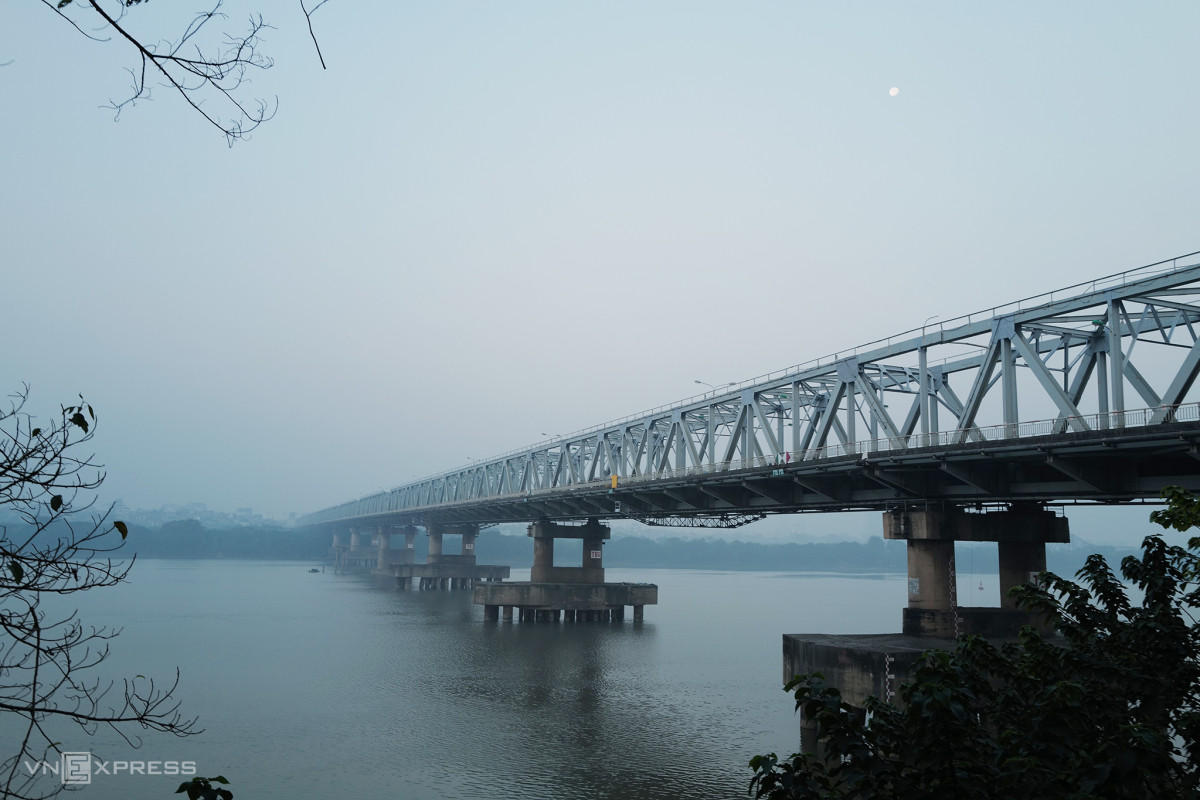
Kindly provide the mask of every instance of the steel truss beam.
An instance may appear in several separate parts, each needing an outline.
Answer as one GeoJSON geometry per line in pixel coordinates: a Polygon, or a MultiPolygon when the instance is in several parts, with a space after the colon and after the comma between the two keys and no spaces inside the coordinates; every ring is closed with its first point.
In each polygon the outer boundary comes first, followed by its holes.
{"type": "MultiPolygon", "coordinates": [[[[802,495],[837,504],[847,493],[822,476],[795,469],[843,458],[975,446],[999,452],[1008,441],[1046,435],[1083,435],[1141,424],[1162,425],[1179,422],[1178,407],[1189,402],[1200,368],[1200,261],[1189,255],[901,334],[750,381],[729,390],[693,397],[672,406],[621,419],[310,514],[301,521],[309,525],[386,515],[414,518],[465,504],[497,507],[496,520],[512,519],[514,501],[558,516],[583,515],[608,506],[594,497],[601,490],[639,490],[641,485],[691,478],[695,485],[665,494],[639,492],[640,506],[653,514],[705,515],[722,512],[722,506],[787,505],[802,495]],[[1149,411],[1126,407],[1126,387],[1131,389],[1149,411]],[[756,480],[777,471],[788,472],[786,485],[756,480]],[[589,500],[572,499],[566,495],[586,490],[589,500]],[[736,475],[736,480],[724,485],[717,478],[736,475]]],[[[1003,474],[982,465],[963,466],[944,461],[933,468],[938,477],[978,491],[1004,486],[1003,474]]],[[[1058,482],[1072,475],[1082,495],[1091,495],[1116,480],[1071,459],[1041,461],[1058,482]]],[[[881,491],[920,497],[924,483],[879,467],[863,474],[863,481],[881,491]]]]}

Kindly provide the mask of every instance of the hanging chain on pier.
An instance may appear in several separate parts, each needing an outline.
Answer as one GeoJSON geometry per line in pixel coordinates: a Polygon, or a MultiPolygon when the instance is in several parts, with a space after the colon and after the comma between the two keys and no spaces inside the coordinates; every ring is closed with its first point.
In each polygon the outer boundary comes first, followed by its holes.
{"type": "Polygon", "coordinates": [[[894,694],[893,687],[893,683],[894,677],[892,667],[894,657],[889,653],[885,653],[885,700],[889,705],[893,703],[894,694]]]}
{"type": "Polygon", "coordinates": [[[766,514],[725,514],[708,517],[646,517],[627,513],[629,517],[649,526],[684,528],[711,528],[730,529],[739,527],[765,518],[766,514]]]}
{"type": "Polygon", "coordinates": [[[961,618],[957,598],[956,572],[954,559],[952,556],[949,565],[949,593],[951,606],[954,617],[954,635],[956,641],[961,637],[961,618]]]}

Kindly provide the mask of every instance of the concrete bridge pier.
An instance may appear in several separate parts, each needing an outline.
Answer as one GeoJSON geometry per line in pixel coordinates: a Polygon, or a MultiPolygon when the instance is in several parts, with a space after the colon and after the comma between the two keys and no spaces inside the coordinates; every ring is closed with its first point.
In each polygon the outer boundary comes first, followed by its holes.
{"type": "Polygon", "coordinates": [[[438,564],[441,558],[443,546],[443,530],[441,525],[430,524],[426,526],[426,532],[429,539],[427,551],[426,564],[438,564]]]}
{"type": "Polygon", "coordinates": [[[414,564],[413,544],[417,530],[411,526],[404,527],[406,542],[402,560],[392,564],[391,574],[395,576],[398,588],[405,589],[462,591],[471,588],[478,582],[500,582],[509,576],[510,568],[506,566],[480,565],[476,563],[475,546],[480,526],[471,524],[453,525],[430,522],[425,526],[429,541],[428,553],[425,564],[414,564]],[[460,536],[462,544],[461,553],[445,553],[445,536],[460,536]]]}
{"type": "Polygon", "coordinates": [[[404,548],[397,550],[392,550],[386,567],[380,567],[385,574],[393,576],[396,582],[395,588],[402,591],[411,591],[413,580],[412,576],[404,571],[403,567],[410,567],[414,564],[415,548],[416,527],[411,525],[402,525],[395,531],[404,537],[404,548]]]}
{"type": "Polygon", "coordinates": [[[657,603],[657,586],[649,584],[606,583],[603,565],[603,542],[611,536],[610,528],[590,517],[584,525],[566,525],[543,519],[529,525],[528,534],[534,541],[534,556],[530,582],[479,585],[475,587],[473,602],[484,606],[484,619],[491,620],[502,618],[509,622],[513,617],[513,608],[517,609],[517,619],[522,622],[575,622],[623,620],[625,605],[634,605],[634,620],[642,620],[644,605],[657,603]],[[581,566],[576,567],[554,566],[555,539],[579,539],[582,546],[581,566]]]}
{"type": "Polygon", "coordinates": [[[343,543],[340,530],[335,528],[332,532],[332,543],[329,555],[329,561],[331,559],[335,574],[340,570],[344,552],[348,547],[343,543]]]}
{"type": "MultiPolygon", "coordinates": [[[[783,636],[785,682],[797,675],[821,671],[830,685],[839,687],[846,702],[860,707],[869,694],[892,702],[899,683],[904,682],[926,649],[953,649],[959,635],[975,634],[997,640],[1015,637],[1023,625],[1045,626],[1045,622],[1017,606],[1007,594],[1012,587],[1033,582],[1046,565],[1046,544],[1069,542],[1068,520],[1036,504],[1014,504],[1005,509],[974,513],[953,507],[896,510],[883,514],[884,538],[906,540],[908,559],[907,604],[902,613],[902,633],[873,635],[796,634],[783,636]],[[956,597],[954,547],[956,541],[997,541],[1000,560],[1000,607],[977,608],[960,606],[956,597]]],[[[801,718],[801,745],[804,752],[817,752],[816,728],[801,718]]]]}
{"type": "Polygon", "coordinates": [[[932,508],[889,512],[884,515],[884,538],[906,540],[908,555],[908,604],[903,616],[903,633],[915,636],[954,637],[960,634],[978,634],[993,638],[1014,637],[1022,625],[1038,623],[1027,612],[1019,610],[1008,592],[1012,587],[1033,582],[1046,565],[1045,547],[1048,542],[1067,543],[1069,539],[1068,520],[1038,505],[1015,504],[1006,509],[975,514],[958,509],[932,508]],[[997,541],[1000,561],[1000,608],[959,607],[952,581],[955,574],[954,547],[956,541],[997,541]]]}
{"type": "Polygon", "coordinates": [[[392,526],[388,525],[380,525],[376,527],[375,540],[377,548],[376,561],[376,572],[385,575],[389,575],[394,552],[391,547],[392,526]]]}
{"type": "Polygon", "coordinates": [[[376,568],[378,563],[378,551],[372,548],[370,541],[375,538],[375,534],[368,529],[368,540],[364,542],[364,532],[362,528],[348,528],[349,538],[349,546],[343,544],[339,531],[334,530],[332,550],[334,559],[335,573],[360,570],[372,570],[376,568]]]}

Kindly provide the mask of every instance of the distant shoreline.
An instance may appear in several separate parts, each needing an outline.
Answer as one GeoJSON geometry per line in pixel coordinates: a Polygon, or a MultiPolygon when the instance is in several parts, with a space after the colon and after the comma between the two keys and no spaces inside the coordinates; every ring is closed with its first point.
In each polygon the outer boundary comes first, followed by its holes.
{"type": "MultiPolygon", "coordinates": [[[[604,565],[611,568],[660,568],[758,572],[804,572],[840,574],[905,574],[907,567],[905,543],[874,537],[865,542],[762,543],[720,539],[649,538],[628,536],[612,539],[605,544],[604,565]]],[[[125,546],[115,555],[136,554],[141,558],[168,559],[236,559],[297,561],[319,564],[326,560],[332,542],[325,531],[277,526],[248,526],[209,529],[194,519],[153,526],[132,525],[125,546]]],[[[525,536],[486,531],[475,544],[478,563],[507,565],[519,569],[532,565],[532,540],[525,536]]],[[[1123,556],[1137,551],[1137,547],[1050,545],[1046,548],[1048,569],[1066,577],[1072,576],[1092,553],[1100,553],[1116,569],[1123,556]]],[[[995,544],[960,543],[957,568],[962,573],[991,574],[999,571],[995,544]]],[[[419,536],[414,543],[414,559],[425,561],[428,538],[419,536]]],[[[569,565],[572,556],[569,545],[560,548],[560,564],[569,565]]]]}

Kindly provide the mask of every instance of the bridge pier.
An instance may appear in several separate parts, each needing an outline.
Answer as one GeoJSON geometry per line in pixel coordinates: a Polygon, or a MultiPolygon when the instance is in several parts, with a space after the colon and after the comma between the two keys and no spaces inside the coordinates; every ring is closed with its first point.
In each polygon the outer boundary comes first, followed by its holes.
{"type": "Polygon", "coordinates": [[[644,605],[657,603],[657,586],[650,584],[605,583],[602,553],[603,542],[611,536],[610,528],[591,517],[584,525],[565,525],[542,519],[528,526],[528,534],[534,541],[534,555],[530,582],[479,585],[474,588],[474,603],[484,606],[485,619],[497,619],[498,608],[504,608],[503,620],[512,620],[512,608],[518,609],[517,619],[522,622],[573,622],[623,620],[625,605],[634,605],[634,620],[644,619],[644,605]],[[581,539],[583,553],[581,567],[554,566],[554,539],[581,539]]]}
{"type": "MultiPolygon", "coordinates": [[[[379,555],[378,551],[371,548],[369,540],[364,544],[363,530],[359,528],[349,528],[349,545],[343,544],[339,530],[334,530],[331,551],[334,562],[334,572],[342,572],[368,570],[372,570],[377,567],[379,555]]],[[[371,540],[376,537],[372,533],[371,540]]]]}
{"type": "Polygon", "coordinates": [[[1028,612],[1018,609],[1008,593],[1012,587],[1033,582],[1046,565],[1045,547],[1048,542],[1069,542],[1068,520],[1037,505],[1015,503],[1006,510],[972,513],[952,508],[933,508],[887,512],[884,516],[884,538],[906,540],[908,555],[908,604],[903,616],[903,634],[915,636],[954,637],[961,634],[977,634],[993,638],[1014,638],[1022,625],[1038,623],[1028,612]],[[1000,559],[1000,608],[967,608],[958,605],[953,582],[955,571],[954,546],[957,541],[997,541],[1000,559]]]}
{"type": "MultiPolygon", "coordinates": [[[[822,672],[830,685],[839,687],[846,702],[860,707],[869,694],[892,702],[898,685],[906,680],[926,649],[953,649],[959,636],[973,634],[999,640],[1015,637],[1024,624],[1045,628],[1045,622],[1017,606],[1007,594],[1012,587],[1033,582],[1046,566],[1046,544],[1069,542],[1068,520],[1037,504],[1014,504],[1006,509],[977,513],[953,507],[895,510],[883,514],[884,538],[907,541],[908,566],[907,605],[903,610],[901,634],[859,635],[796,634],[783,636],[785,683],[798,674],[822,672]],[[956,597],[954,546],[956,541],[993,541],[999,543],[1000,608],[971,608],[959,606],[956,597]]],[[[816,752],[816,729],[801,717],[801,748],[806,752],[816,752]]]]}
{"type": "Polygon", "coordinates": [[[405,550],[398,553],[399,558],[391,562],[386,573],[396,578],[396,588],[405,591],[415,588],[425,591],[441,590],[458,591],[470,589],[480,582],[492,583],[504,581],[510,574],[509,566],[481,565],[476,564],[475,546],[479,531],[478,525],[448,525],[431,523],[426,526],[426,532],[429,537],[429,548],[425,564],[414,564],[414,541],[417,531],[412,525],[402,528],[406,538],[405,550]],[[446,553],[444,549],[444,536],[461,536],[462,550],[459,554],[446,553]]]}

